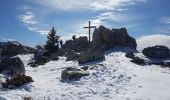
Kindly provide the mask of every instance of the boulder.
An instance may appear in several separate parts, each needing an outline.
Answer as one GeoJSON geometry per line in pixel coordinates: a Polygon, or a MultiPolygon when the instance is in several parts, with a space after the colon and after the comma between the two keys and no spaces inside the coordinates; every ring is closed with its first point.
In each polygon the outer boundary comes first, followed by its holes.
{"type": "Polygon", "coordinates": [[[93,47],[98,48],[96,47],[104,48],[102,47],[107,48],[111,48],[115,46],[124,46],[129,47],[135,49],[136,49],[137,46],[136,41],[135,39],[128,35],[127,29],[126,28],[114,29],[111,30],[103,26],[99,26],[99,28],[94,30],[93,37],[93,39],[92,43],[93,47]]]}
{"type": "Polygon", "coordinates": [[[0,63],[0,73],[7,75],[12,75],[10,76],[15,77],[25,75],[25,68],[23,63],[19,57],[14,57],[10,58],[3,58],[0,63]]]}
{"type": "Polygon", "coordinates": [[[169,48],[165,46],[157,45],[158,46],[154,46],[146,48],[143,49],[142,52],[145,56],[153,58],[161,59],[165,59],[170,57],[170,52],[169,48]]]}
{"type": "Polygon", "coordinates": [[[66,60],[67,61],[74,60],[78,60],[79,54],[77,53],[73,50],[70,50],[66,52],[65,56],[67,57],[66,60]]]}
{"type": "Polygon", "coordinates": [[[61,76],[62,79],[65,80],[79,79],[83,76],[85,76],[89,75],[89,73],[85,71],[81,70],[77,68],[75,68],[69,67],[71,68],[67,68],[67,69],[62,71],[61,76]]]}
{"type": "Polygon", "coordinates": [[[104,51],[100,49],[96,50],[90,50],[86,52],[81,52],[78,59],[79,64],[88,63],[89,62],[98,60],[103,59],[105,58],[104,53],[104,51]]]}
{"type": "Polygon", "coordinates": [[[134,57],[131,61],[132,62],[139,65],[145,65],[146,63],[144,59],[138,57],[134,57]]]}
{"type": "Polygon", "coordinates": [[[45,56],[41,56],[41,57],[35,59],[26,65],[30,65],[32,67],[36,67],[40,65],[44,65],[51,60],[49,58],[45,56]]]}
{"type": "Polygon", "coordinates": [[[128,59],[129,58],[133,59],[135,56],[133,52],[128,52],[130,53],[126,53],[125,55],[128,59]]]}

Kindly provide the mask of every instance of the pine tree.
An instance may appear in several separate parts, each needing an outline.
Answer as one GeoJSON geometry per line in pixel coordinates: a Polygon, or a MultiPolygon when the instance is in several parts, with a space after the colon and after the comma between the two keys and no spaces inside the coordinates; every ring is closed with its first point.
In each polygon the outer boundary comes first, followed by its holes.
{"type": "Polygon", "coordinates": [[[47,37],[48,40],[46,42],[45,49],[50,52],[54,52],[58,50],[59,48],[59,40],[60,36],[56,35],[56,31],[54,27],[53,26],[47,37]]]}

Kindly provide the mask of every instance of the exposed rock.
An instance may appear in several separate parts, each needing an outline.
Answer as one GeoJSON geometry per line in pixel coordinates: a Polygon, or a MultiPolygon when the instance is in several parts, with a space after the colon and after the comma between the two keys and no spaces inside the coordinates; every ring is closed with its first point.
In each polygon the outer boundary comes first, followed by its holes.
{"type": "Polygon", "coordinates": [[[9,57],[14,56],[20,54],[28,54],[36,52],[34,51],[36,50],[30,47],[21,45],[19,42],[14,41],[10,41],[8,42],[0,42],[0,49],[2,49],[1,54],[1,56],[11,56],[9,57]]]}
{"type": "Polygon", "coordinates": [[[48,58],[53,61],[59,60],[58,53],[54,53],[56,52],[53,53],[52,52],[48,58]]]}
{"type": "Polygon", "coordinates": [[[117,29],[113,29],[111,30],[103,26],[100,26],[97,30],[96,28],[93,34],[93,47],[107,48],[111,48],[115,46],[124,46],[129,47],[135,49],[136,49],[137,46],[136,41],[136,40],[128,35],[126,28],[117,29]]]}
{"type": "Polygon", "coordinates": [[[12,58],[5,58],[1,60],[0,65],[0,71],[2,74],[11,75],[13,77],[15,77],[25,75],[25,68],[23,63],[19,57],[14,57],[12,58]]]}
{"type": "Polygon", "coordinates": [[[84,66],[80,68],[85,71],[89,69],[91,67],[89,66],[84,66]]]}
{"type": "Polygon", "coordinates": [[[40,56],[42,57],[37,58],[31,62],[27,64],[33,67],[36,67],[40,65],[44,65],[51,60],[49,58],[45,56],[40,56]]]}
{"type": "Polygon", "coordinates": [[[159,45],[158,47],[158,45],[156,46],[145,48],[143,49],[142,52],[145,56],[153,58],[161,59],[165,59],[170,57],[170,51],[168,47],[159,45]]]}
{"type": "Polygon", "coordinates": [[[162,65],[164,67],[169,67],[170,69],[170,61],[166,61],[168,62],[162,62],[161,66],[162,65]]]}
{"type": "Polygon", "coordinates": [[[37,50],[34,54],[34,59],[38,59],[42,57],[43,56],[50,56],[48,55],[46,50],[37,50]]]}
{"type": "Polygon", "coordinates": [[[68,51],[67,51],[65,55],[67,57],[66,60],[67,61],[74,60],[78,60],[79,54],[75,52],[72,50],[68,51]]]}
{"type": "Polygon", "coordinates": [[[138,57],[134,57],[131,61],[132,62],[139,65],[145,65],[146,64],[144,59],[138,57]]]}
{"type": "Polygon", "coordinates": [[[129,58],[133,59],[135,56],[133,52],[128,52],[130,53],[126,53],[125,55],[128,59],[129,58]]]}
{"type": "Polygon", "coordinates": [[[88,41],[87,36],[82,36],[78,38],[77,38],[74,40],[70,40],[66,41],[62,48],[63,49],[66,51],[71,50],[75,50],[73,51],[79,52],[87,50],[90,46],[89,42],[88,41]]]}
{"type": "Polygon", "coordinates": [[[94,61],[98,60],[103,59],[105,58],[104,53],[104,51],[100,49],[96,50],[90,50],[86,52],[81,52],[79,57],[78,60],[79,64],[88,63],[86,62],[94,61]]]}
{"type": "Polygon", "coordinates": [[[18,87],[26,83],[33,82],[33,81],[32,77],[23,75],[21,76],[19,76],[11,79],[7,79],[5,83],[2,83],[2,87],[5,88],[9,88],[10,89],[16,87],[18,87]]]}
{"type": "Polygon", "coordinates": [[[92,36],[93,40],[93,42],[92,40],[93,44],[94,48],[98,48],[102,45],[102,41],[99,39],[102,39],[100,34],[96,28],[95,29],[93,33],[93,38],[92,36]]]}
{"type": "Polygon", "coordinates": [[[82,77],[82,76],[86,76],[90,74],[89,73],[85,71],[83,71],[79,69],[70,67],[71,68],[67,68],[67,69],[62,71],[61,77],[63,80],[67,80],[78,79],[82,77]]]}
{"type": "Polygon", "coordinates": [[[34,57],[31,62],[30,62],[26,65],[29,65],[33,67],[36,67],[40,65],[44,65],[50,61],[52,61],[50,60],[54,61],[59,59],[58,54],[58,52],[49,53],[48,51],[41,49],[43,50],[38,50],[34,53],[34,57]]]}

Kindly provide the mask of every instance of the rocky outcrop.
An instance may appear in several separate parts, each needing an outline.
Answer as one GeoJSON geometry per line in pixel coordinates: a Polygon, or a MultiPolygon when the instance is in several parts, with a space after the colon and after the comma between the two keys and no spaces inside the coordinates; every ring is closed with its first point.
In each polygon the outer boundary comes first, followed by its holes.
{"type": "Polygon", "coordinates": [[[162,62],[162,66],[165,67],[169,67],[170,69],[170,61],[164,61],[166,62],[162,62]]]}
{"type": "Polygon", "coordinates": [[[66,60],[67,61],[73,60],[77,60],[79,56],[79,54],[72,50],[68,51],[67,51],[65,55],[67,57],[66,60]]]}
{"type": "Polygon", "coordinates": [[[40,50],[36,51],[34,55],[34,59],[29,63],[27,64],[33,67],[36,67],[40,65],[44,65],[51,60],[48,56],[49,56],[46,50],[40,50]]]}
{"type": "Polygon", "coordinates": [[[61,76],[62,79],[65,80],[79,79],[83,76],[86,76],[90,74],[86,71],[76,68],[75,68],[70,67],[62,71],[61,76]]]}
{"type": "Polygon", "coordinates": [[[18,87],[24,84],[31,82],[33,82],[33,81],[32,77],[23,75],[21,76],[16,77],[9,79],[7,79],[5,83],[2,83],[2,87],[5,88],[11,89],[17,87],[18,87]]]}
{"type": "Polygon", "coordinates": [[[14,41],[11,41],[7,42],[0,42],[1,56],[11,56],[9,57],[14,56],[15,56],[19,54],[28,54],[36,52],[35,51],[35,49],[30,47],[21,45],[19,42],[14,41]]]}
{"type": "Polygon", "coordinates": [[[158,46],[154,46],[146,48],[143,49],[142,52],[145,56],[153,58],[161,59],[165,59],[170,57],[170,52],[169,48],[165,46],[157,45],[158,46]]]}
{"type": "Polygon", "coordinates": [[[128,52],[130,53],[126,53],[125,55],[128,59],[129,58],[133,59],[135,56],[133,52],[128,52]]]}
{"type": "Polygon", "coordinates": [[[63,50],[64,48],[64,51],[74,50],[75,52],[79,52],[87,50],[90,46],[89,42],[88,41],[87,36],[82,36],[73,40],[69,40],[65,42],[65,43],[62,47],[63,50]]]}
{"type": "Polygon", "coordinates": [[[88,63],[86,62],[94,61],[98,60],[103,59],[105,58],[104,53],[104,51],[100,49],[96,49],[98,50],[90,50],[86,52],[81,52],[78,59],[79,64],[88,63]]]}
{"type": "Polygon", "coordinates": [[[134,57],[131,61],[132,62],[139,65],[146,65],[146,63],[144,59],[138,57],[134,57]]]}
{"type": "Polygon", "coordinates": [[[25,68],[23,63],[19,57],[15,57],[11,58],[3,58],[0,63],[0,73],[7,75],[9,75],[13,77],[15,77],[25,75],[25,68]]]}
{"type": "Polygon", "coordinates": [[[111,30],[103,26],[98,27],[100,28],[94,30],[93,36],[93,40],[92,43],[94,48],[111,48],[115,46],[124,46],[129,47],[135,49],[136,49],[137,46],[136,41],[135,39],[128,35],[127,29],[126,28],[114,29],[111,30]]]}

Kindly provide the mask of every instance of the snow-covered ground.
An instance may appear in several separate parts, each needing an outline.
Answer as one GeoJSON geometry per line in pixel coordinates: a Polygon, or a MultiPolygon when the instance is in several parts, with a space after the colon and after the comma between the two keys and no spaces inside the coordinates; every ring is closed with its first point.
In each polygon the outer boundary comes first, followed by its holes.
{"type": "MultiPolygon", "coordinates": [[[[170,100],[170,84],[169,86],[170,80],[170,70],[167,68],[162,68],[156,65],[146,66],[142,66],[131,63],[129,58],[126,58],[124,52],[111,50],[106,52],[105,60],[96,62],[89,63],[88,65],[98,64],[98,67],[90,71],[90,75],[83,77],[79,80],[75,81],[63,82],[61,80],[61,71],[68,67],[82,67],[76,62],[70,61],[66,62],[64,57],[60,57],[59,61],[51,61],[45,65],[41,66],[37,68],[32,68],[26,65],[26,71],[26,75],[33,77],[34,81],[35,82],[27,84],[15,89],[11,90],[0,90],[0,100],[3,100],[3,98],[9,98],[6,100],[22,100],[22,97],[31,97],[35,100],[170,100]]],[[[24,64],[27,64],[30,59],[33,55],[26,55],[22,56],[18,56],[24,61],[24,64]]]]}

